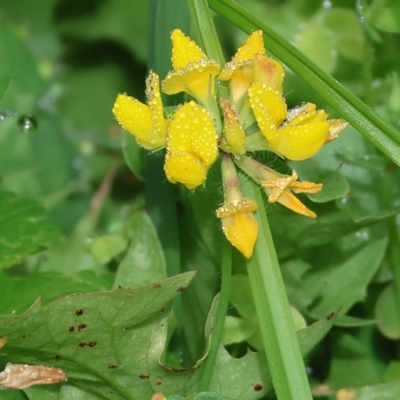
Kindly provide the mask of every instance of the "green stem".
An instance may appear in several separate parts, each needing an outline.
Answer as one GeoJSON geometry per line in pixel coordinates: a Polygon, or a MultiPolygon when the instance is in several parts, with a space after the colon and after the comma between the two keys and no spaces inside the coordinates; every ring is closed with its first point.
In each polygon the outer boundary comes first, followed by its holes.
{"type": "Polygon", "coordinates": [[[221,341],[222,334],[230,296],[230,285],[232,262],[232,248],[230,244],[227,240],[224,240],[222,256],[222,268],[221,287],[219,297],[218,306],[213,331],[211,338],[210,351],[204,363],[198,388],[199,393],[208,390],[213,372],[218,351],[221,341]]]}
{"type": "Polygon", "coordinates": [[[208,57],[215,60],[222,66],[224,65],[224,59],[222,50],[218,38],[208,5],[207,0],[187,0],[189,10],[191,17],[191,22],[197,36],[196,41],[206,53],[208,57]]]}
{"type": "Polygon", "coordinates": [[[247,268],[264,346],[277,398],[281,400],[308,400],[312,399],[311,393],[292,317],[291,311],[272,238],[260,191],[258,187],[241,173],[241,185],[245,196],[256,200],[259,206],[256,215],[258,219],[260,232],[253,255],[247,262],[247,268]]]}
{"type": "Polygon", "coordinates": [[[389,246],[388,251],[394,278],[394,285],[396,297],[397,312],[400,316],[400,259],[399,252],[400,240],[399,229],[396,220],[396,216],[388,218],[389,242],[389,246]]]}

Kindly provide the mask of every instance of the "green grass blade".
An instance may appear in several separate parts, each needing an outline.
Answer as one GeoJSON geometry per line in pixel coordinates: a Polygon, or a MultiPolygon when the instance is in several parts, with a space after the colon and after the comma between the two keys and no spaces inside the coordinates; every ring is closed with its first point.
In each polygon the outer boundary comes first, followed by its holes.
{"type": "Polygon", "coordinates": [[[261,195],[259,188],[249,179],[241,175],[241,186],[245,197],[256,200],[259,207],[256,213],[259,224],[259,236],[256,243],[254,254],[247,262],[247,268],[266,354],[270,369],[277,398],[281,400],[308,400],[312,398],[304,364],[301,353],[284,284],[279,265],[261,195]]]}
{"type": "Polygon", "coordinates": [[[333,78],[324,72],[291,44],[243,8],[231,0],[208,0],[210,8],[215,11],[247,33],[257,29],[263,29],[267,48],[295,73],[314,88],[335,110],[378,148],[400,166],[400,133],[385,121],[369,107],[345,88],[333,78]]]}

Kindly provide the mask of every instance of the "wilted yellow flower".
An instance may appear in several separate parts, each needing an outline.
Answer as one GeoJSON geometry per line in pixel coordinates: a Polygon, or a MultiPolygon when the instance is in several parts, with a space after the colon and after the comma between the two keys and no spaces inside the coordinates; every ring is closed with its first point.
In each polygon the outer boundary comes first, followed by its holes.
{"type": "Polygon", "coordinates": [[[184,184],[189,189],[193,189],[202,184],[205,180],[209,168],[214,162],[218,156],[217,139],[217,134],[212,120],[206,110],[195,102],[191,101],[178,109],[175,113],[168,127],[167,148],[167,155],[165,161],[164,170],[169,181],[173,183],[179,182],[184,184]]]}
{"type": "Polygon", "coordinates": [[[298,176],[294,170],[291,176],[287,176],[279,174],[268,167],[248,157],[243,157],[235,161],[238,166],[263,187],[268,197],[268,201],[271,203],[277,202],[297,213],[304,215],[308,217],[315,218],[316,214],[305,206],[292,192],[297,193],[318,193],[322,188],[322,184],[317,184],[310,182],[297,182],[298,176]]]}
{"type": "Polygon", "coordinates": [[[119,94],[115,102],[112,110],[117,120],[121,125],[125,129],[133,135],[141,146],[149,150],[154,150],[164,147],[166,143],[166,131],[167,121],[163,115],[163,109],[159,87],[159,77],[151,70],[146,82],[146,92],[148,105],[143,104],[136,99],[123,94],[119,94]]]}

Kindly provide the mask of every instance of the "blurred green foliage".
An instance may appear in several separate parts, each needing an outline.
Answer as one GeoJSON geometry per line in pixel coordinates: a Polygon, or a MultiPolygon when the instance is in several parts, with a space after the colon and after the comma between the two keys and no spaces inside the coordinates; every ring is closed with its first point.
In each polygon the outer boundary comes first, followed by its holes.
{"type": "MultiPolygon", "coordinates": [[[[43,0],[39,2],[0,0],[0,265],[0,286],[2,290],[0,331],[7,335],[11,326],[7,317],[23,313],[41,294],[46,308],[29,310],[18,323],[36,313],[29,323],[52,324],[51,307],[66,307],[71,298],[53,300],[72,293],[105,291],[121,286],[134,287],[165,279],[165,249],[160,246],[156,228],[144,212],[144,172],[146,155],[115,122],[110,109],[118,92],[126,92],[142,101],[148,60],[149,0],[43,0]]],[[[310,326],[300,339],[309,353],[306,359],[315,397],[332,399],[337,390],[357,386],[357,399],[380,399],[384,390],[397,399],[400,375],[398,347],[400,324],[391,250],[398,253],[399,245],[388,226],[400,211],[400,170],[351,127],[310,160],[290,164],[303,180],[322,181],[326,188],[319,194],[301,198],[319,217],[313,221],[275,205],[265,203],[291,305],[310,326]],[[326,316],[340,311],[338,316],[327,323],[326,316]],[[333,323],[334,328],[322,339],[333,323]]],[[[301,0],[240,0],[241,4],[302,50],[311,59],[387,119],[394,127],[400,128],[400,62],[399,33],[400,9],[397,1],[301,0]]],[[[199,270],[190,287],[182,293],[182,326],[174,332],[177,321],[168,316],[170,331],[163,330],[162,341],[169,343],[162,358],[178,367],[192,367],[205,352],[209,333],[204,334],[204,325],[218,287],[222,234],[213,212],[222,200],[219,166],[213,166],[205,186],[192,193],[176,187],[181,271],[199,270]],[[185,342],[186,355],[182,355],[179,341],[185,342]]],[[[255,385],[266,369],[262,353],[247,353],[247,346],[262,349],[242,256],[235,252],[231,304],[224,334],[230,355],[245,358],[235,361],[221,346],[219,372],[224,388],[221,394],[203,394],[195,399],[241,398],[231,394],[241,386],[232,386],[229,375],[246,373],[248,399],[262,398],[273,387],[267,378],[261,391],[255,385]]],[[[0,399],[102,399],[100,391],[115,386],[92,371],[104,386],[99,389],[83,385],[84,369],[62,389],[32,388],[22,392],[0,391],[0,399]]],[[[309,100],[331,111],[313,89],[287,69],[284,90],[290,107],[309,100]]],[[[20,338],[13,351],[2,353],[2,362],[15,361],[55,365],[53,359],[61,345],[45,352],[37,342],[26,348],[30,355],[29,360],[20,355],[20,338]]],[[[227,60],[231,57],[246,36],[218,16],[214,17],[227,60]]],[[[163,348],[159,348],[149,368],[156,373],[163,348]]],[[[117,390],[122,399],[131,397],[123,383],[117,390]]],[[[289,168],[273,156],[267,160],[278,168],[289,168]]],[[[138,347],[131,361],[142,358],[145,350],[138,347]]],[[[179,382],[178,372],[169,372],[167,378],[179,382]]],[[[147,381],[138,379],[136,386],[150,388],[147,381]]],[[[146,396],[160,389],[154,381],[146,396]]],[[[103,353],[93,356],[97,363],[105,357],[103,353]]],[[[146,328],[157,334],[155,324],[146,328]]],[[[26,329],[18,325],[16,336],[26,329]]],[[[170,388],[167,394],[183,394],[170,388]]],[[[92,315],[94,324],[101,323],[92,315]]]]}

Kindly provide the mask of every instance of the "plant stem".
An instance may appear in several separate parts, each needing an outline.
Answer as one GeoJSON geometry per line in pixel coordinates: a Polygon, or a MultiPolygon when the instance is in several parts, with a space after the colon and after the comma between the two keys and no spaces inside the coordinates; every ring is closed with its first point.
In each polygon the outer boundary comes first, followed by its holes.
{"type": "Polygon", "coordinates": [[[308,400],[312,398],[304,364],[295,330],[290,307],[280,269],[261,195],[259,188],[241,173],[241,185],[245,196],[256,200],[259,206],[256,215],[258,219],[260,231],[253,255],[247,262],[247,268],[264,346],[277,398],[281,400],[308,400]]]}
{"type": "Polygon", "coordinates": [[[221,341],[222,334],[230,296],[230,285],[232,262],[232,251],[231,244],[226,240],[224,239],[222,255],[222,268],[221,287],[220,291],[217,311],[214,324],[213,332],[211,336],[210,351],[203,365],[203,367],[198,388],[199,393],[208,390],[213,372],[218,351],[221,341]]]}

